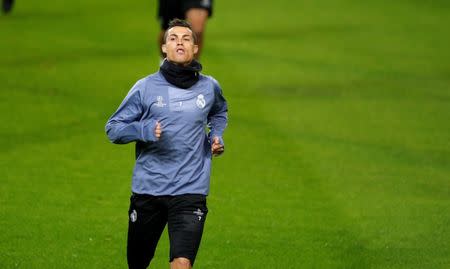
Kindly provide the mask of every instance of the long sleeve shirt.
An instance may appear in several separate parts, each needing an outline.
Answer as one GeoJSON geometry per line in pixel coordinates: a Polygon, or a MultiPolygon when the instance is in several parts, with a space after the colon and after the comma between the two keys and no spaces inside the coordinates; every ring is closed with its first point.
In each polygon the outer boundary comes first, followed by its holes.
{"type": "Polygon", "coordinates": [[[134,85],[116,111],[107,122],[105,129],[109,139],[115,144],[125,144],[131,142],[136,142],[136,161],[132,178],[132,193],[147,194],[158,196],[166,195],[197,194],[209,195],[211,160],[211,140],[217,136],[223,145],[222,136],[227,124],[227,104],[222,94],[222,90],[214,78],[200,74],[199,81],[188,89],[181,89],[167,82],[159,71],[140,80],[134,85]],[[154,132],[157,121],[161,126],[162,132],[160,138],[156,139],[154,132]]]}

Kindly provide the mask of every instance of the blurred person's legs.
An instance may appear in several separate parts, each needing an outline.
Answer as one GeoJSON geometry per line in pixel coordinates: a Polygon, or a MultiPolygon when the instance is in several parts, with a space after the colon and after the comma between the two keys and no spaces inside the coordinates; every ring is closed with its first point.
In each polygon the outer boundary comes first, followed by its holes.
{"type": "Polygon", "coordinates": [[[198,54],[197,52],[196,59],[197,59],[201,58],[200,57],[203,45],[203,34],[206,27],[206,23],[208,18],[208,10],[201,8],[190,8],[186,13],[186,20],[190,22],[193,30],[197,36],[198,54]]]}
{"type": "Polygon", "coordinates": [[[162,52],[161,47],[165,42],[164,38],[164,34],[168,27],[169,22],[174,18],[178,18],[183,19],[184,15],[181,9],[180,0],[159,0],[158,14],[158,18],[160,23],[160,30],[158,38],[159,47],[157,48],[159,51],[162,58],[165,58],[165,54],[162,52]]]}
{"type": "MultiPolygon", "coordinates": [[[[190,22],[193,30],[196,34],[198,39],[197,45],[200,47],[195,57],[198,59],[200,58],[204,38],[203,37],[206,26],[207,19],[212,16],[212,0],[159,0],[158,16],[161,26],[161,30],[158,37],[159,45],[159,50],[164,42],[164,34],[170,21],[175,18],[184,19],[190,22]]],[[[166,57],[160,50],[162,58],[166,57]]]]}
{"type": "Polygon", "coordinates": [[[4,13],[9,13],[12,9],[14,4],[14,0],[2,0],[2,9],[4,13]]]}

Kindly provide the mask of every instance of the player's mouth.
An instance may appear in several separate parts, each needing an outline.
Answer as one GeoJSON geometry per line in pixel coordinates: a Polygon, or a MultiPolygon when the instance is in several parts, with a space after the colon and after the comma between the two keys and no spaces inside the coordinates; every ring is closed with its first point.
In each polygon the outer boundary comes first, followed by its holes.
{"type": "Polygon", "coordinates": [[[177,48],[176,50],[177,54],[184,54],[185,52],[186,51],[182,48],[177,48]]]}

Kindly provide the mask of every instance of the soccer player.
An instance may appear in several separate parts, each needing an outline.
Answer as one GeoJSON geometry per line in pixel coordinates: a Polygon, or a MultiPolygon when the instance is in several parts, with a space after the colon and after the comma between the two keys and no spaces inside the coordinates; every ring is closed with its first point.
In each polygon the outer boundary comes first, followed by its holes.
{"type": "MultiPolygon", "coordinates": [[[[196,34],[197,38],[198,51],[194,57],[198,60],[200,57],[203,46],[203,34],[205,30],[208,17],[211,17],[212,13],[212,0],[159,0],[158,17],[160,21],[161,29],[158,38],[161,46],[164,42],[164,34],[168,27],[169,21],[170,21],[176,18],[184,19],[191,23],[193,32],[196,34]]],[[[163,52],[160,51],[163,58],[165,57],[163,52]]]]}
{"type": "Polygon", "coordinates": [[[210,175],[212,157],[224,153],[223,133],[227,124],[227,105],[217,81],[211,77],[201,74],[202,65],[193,58],[198,51],[197,38],[188,22],[176,19],[171,21],[165,34],[162,49],[167,55],[159,71],[140,80],[134,85],[119,107],[106,124],[106,132],[112,143],[123,144],[136,141],[136,161],[132,178],[132,194],[130,198],[127,255],[129,268],[147,268],[153,256],[162,231],[167,223],[170,242],[170,268],[175,269],[190,269],[194,263],[201,239],[207,212],[206,197],[209,193],[210,175]]]}

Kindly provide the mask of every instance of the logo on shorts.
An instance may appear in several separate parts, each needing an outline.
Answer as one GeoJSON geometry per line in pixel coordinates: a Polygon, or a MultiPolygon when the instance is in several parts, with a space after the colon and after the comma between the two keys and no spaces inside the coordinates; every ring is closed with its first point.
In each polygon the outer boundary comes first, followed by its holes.
{"type": "Polygon", "coordinates": [[[163,96],[157,96],[157,101],[156,106],[158,107],[162,107],[166,106],[166,102],[165,104],[164,101],[163,96]]]}
{"type": "Polygon", "coordinates": [[[211,3],[210,4],[210,0],[202,0],[201,2],[201,6],[206,7],[210,7],[211,3]]]}
{"type": "Polygon", "coordinates": [[[203,109],[205,107],[206,103],[204,96],[201,94],[200,93],[197,97],[196,104],[198,108],[203,109]]]}
{"type": "Polygon", "coordinates": [[[130,221],[134,223],[137,219],[137,214],[136,210],[133,209],[133,210],[130,215],[130,221]]]}
{"type": "Polygon", "coordinates": [[[198,208],[197,210],[193,212],[194,214],[198,216],[198,217],[199,222],[202,218],[202,216],[205,214],[201,211],[202,210],[198,208]]]}

